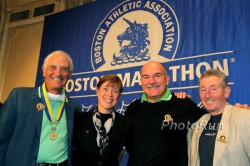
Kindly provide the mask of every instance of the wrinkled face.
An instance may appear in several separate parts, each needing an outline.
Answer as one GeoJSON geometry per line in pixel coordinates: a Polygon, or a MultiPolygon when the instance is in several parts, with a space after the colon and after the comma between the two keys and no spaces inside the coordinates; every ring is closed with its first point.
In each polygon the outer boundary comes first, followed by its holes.
{"type": "Polygon", "coordinates": [[[99,112],[104,113],[108,113],[112,112],[112,111],[114,107],[117,103],[120,95],[120,85],[117,83],[111,83],[108,81],[102,84],[99,89],[97,87],[96,93],[97,91],[98,103],[98,108],[99,112]]]}
{"type": "Polygon", "coordinates": [[[200,98],[204,106],[211,114],[212,115],[217,115],[222,113],[227,102],[226,99],[229,97],[230,93],[230,88],[228,87],[224,88],[222,84],[221,79],[216,76],[208,76],[210,77],[205,77],[200,80],[199,89],[200,98]]]}
{"type": "Polygon", "coordinates": [[[69,61],[66,57],[60,54],[55,54],[54,56],[50,57],[50,59],[48,61],[47,66],[43,66],[43,76],[45,80],[46,88],[48,92],[56,94],[60,94],[62,89],[66,84],[69,79],[71,74],[70,70],[69,61]]]}
{"type": "Polygon", "coordinates": [[[168,85],[169,81],[169,77],[166,73],[163,67],[160,63],[154,62],[149,62],[143,66],[141,72],[141,83],[143,91],[147,94],[147,99],[152,102],[155,102],[165,95],[166,91],[166,86],[168,85]]]}

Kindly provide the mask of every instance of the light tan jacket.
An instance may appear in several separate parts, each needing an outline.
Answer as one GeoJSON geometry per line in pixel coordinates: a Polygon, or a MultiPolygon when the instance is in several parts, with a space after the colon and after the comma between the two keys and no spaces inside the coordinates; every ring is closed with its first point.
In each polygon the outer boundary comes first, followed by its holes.
{"type": "MultiPolygon", "coordinates": [[[[213,166],[250,166],[250,110],[238,108],[231,105],[227,104],[224,110],[221,121],[221,125],[218,131],[215,144],[213,163],[213,166]]],[[[198,145],[199,145],[199,139],[203,130],[204,130],[205,125],[209,120],[211,116],[210,114],[206,114],[200,118],[195,124],[192,124],[188,133],[188,144],[189,166],[199,166],[200,164],[198,145]]]]}

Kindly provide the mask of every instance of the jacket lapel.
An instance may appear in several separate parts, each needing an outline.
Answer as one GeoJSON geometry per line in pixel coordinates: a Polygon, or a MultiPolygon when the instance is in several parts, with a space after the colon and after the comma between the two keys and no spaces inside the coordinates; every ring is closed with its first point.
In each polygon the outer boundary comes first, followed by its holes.
{"type": "Polygon", "coordinates": [[[42,103],[42,101],[38,94],[38,88],[34,88],[33,93],[33,97],[32,101],[33,105],[32,107],[33,107],[31,111],[34,111],[35,117],[34,115],[34,119],[36,127],[36,140],[34,140],[35,142],[35,146],[36,144],[34,151],[34,157],[37,157],[38,153],[40,139],[42,124],[43,113],[43,109],[41,109],[42,103]]]}
{"type": "Polygon", "coordinates": [[[35,114],[35,118],[37,129],[37,133],[38,139],[40,139],[41,131],[42,123],[43,111],[44,111],[43,109],[39,109],[42,103],[42,101],[38,94],[38,88],[35,88],[34,95],[34,107],[36,107],[35,109],[36,113],[35,114]]]}
{"type": "Polygon", "coordinates": [[[122,123],[121,124],[120,117],[116,111],[115,113],[115,118],[114,123],[112,127],[113,128],[112,131],[112,136],[110,137],[116,138],[116,134],[118,133],[122,133],[120,132],[124,130],[122,129],[126,126],[124,125],[126,124],[122,123]]]}
{"type": "Polygon", "coordinates": [[[73,125],[73,121],[74,111],[73,111],[71,106],[70,106],[69,102],[65,102],[65,110],[67,125],[67,129],[68,139],[71,140],[72,138],[73,125]]]}
{"type": "Polygon", "coordinates": [[[227,145],[229,139],[230,131],[230,123],[229,123],[231,116],[231,108],[233,108],[229,105],[226,105],[222,115],[221,124],[222,124],[218,130],[217,135],[215,142],[214,157],[213,161],[213,165],[218,165],[219,159],[221,159],[224,151],[227,145]]]}
{"type": "Polygon", "coordinates": [[[195,160],[191,160],[191,161],[195,162],[190,164],[193,165],[196,163],[200,163],[198,156],[199,156],[199,152],[198,149],[199,145],[199,141],[201,134],[206,126],[206,125],[210,118],[211,117],[210,114],[207,114],[203,115],[197,123],[197,129],[196,127],[194,131],[193,129],[193,132],[191,140],[192,140],[191,143],[191,152],[190,157],[195,160]]]}

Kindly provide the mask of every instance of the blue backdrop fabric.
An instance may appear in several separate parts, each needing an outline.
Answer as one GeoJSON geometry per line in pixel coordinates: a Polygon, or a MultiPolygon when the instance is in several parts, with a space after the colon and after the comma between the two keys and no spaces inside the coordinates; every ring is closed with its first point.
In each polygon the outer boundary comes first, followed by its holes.
{"type": "Polygon", "coordinates": [[[97,82],[102,75],[110,73],[117,74],[122,79],[124,86],[124,91],[120,100],[116,108],[118,112],[123,113],[128,105],[132,101],[141,97],[142,91],[140,84],[140,70],[142,65],[151,60],[156,60],[162,62],[166,67],[171,79],[169,87],[172,91],[184,91],[192,95],[192,99],[198,104],[200,102],[198,91],[198,79],[201,73],[207,69],[214,68],[221,70],[226,73],[232,91],[228,101],[233,104],[237,102],[250,104],[249,100],[247,97],[250,93],[248,86],[250,79],[250,67],[248,66],[250,61],[250,18],[250,0],[184,0],[165,0],[130,0],[126,1],[116,0],[106,0],[104,1],[98,1],[48,16],[45,19],[37,76],[36,85],[40,85],[43,81],[41,69],[44,57],[51,52],[58,49],[63,50],[70,54],[74,63],[74,72],[66,87],[66,91],[77,101],[82,104],[83,111],[87,111],[95,106],[97,102],[95,87],[97,82]]]}

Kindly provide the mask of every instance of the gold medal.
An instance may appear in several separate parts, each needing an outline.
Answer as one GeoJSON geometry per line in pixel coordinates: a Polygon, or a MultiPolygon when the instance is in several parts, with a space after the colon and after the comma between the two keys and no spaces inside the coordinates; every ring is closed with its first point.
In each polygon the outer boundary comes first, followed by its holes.
{"type": "Polygon", "coordinates": [[[52,133],[51,131],[50,137],[52,140],[56,140],[58,138],[58,134],[56,133],[57,125],[59,125],[59,122],[62,117],[64,108],[64,104],[66,100],[66,96],[64,90],[64,99],[58,109],[57,114],[55,118],[53,117],[52,108],[49,99],[46,89],[45,83],[43,83],[42,87],[39,87],[39,91],[41,95],[42,103],[37,104],[37,108],[40,112],[40,109],[45,109],[45,112],[49,121],[50,121],[51,127],[52,133]],[[46,107],[44,106],[45,104],[46,106],[46,107]]]}
{"type": "Polygon", "coordinates": [[[53,140],[56,140],[58,136],[57,135],[55,132],[53,132],[50,134],[50,138],[53,140]]]}
{"type": "Polygon", "coordinates": [[[52,140],[56,140],[58,136],[57,135],[55,131],[56,131],[56,127],[53,127],[51,128],[52,132],[50,135],[50,137],[52,140]]]}

